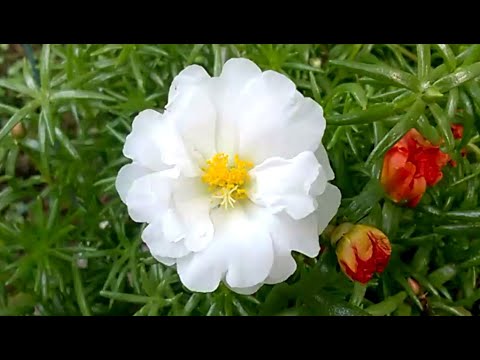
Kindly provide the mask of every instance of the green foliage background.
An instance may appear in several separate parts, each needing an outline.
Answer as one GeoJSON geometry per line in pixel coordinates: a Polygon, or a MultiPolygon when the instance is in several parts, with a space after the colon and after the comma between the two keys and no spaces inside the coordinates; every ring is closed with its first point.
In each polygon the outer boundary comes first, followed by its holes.
{"type": "Polygon", "coordinates": [[[396,44],[306,45],[51,45],[21,46],[17,44],[0,46],[0,315],[408,315],[477,315],[479,310],[480,212],[478,205],[479,147],[478,121],[480,114],[480,45],[400,45],[396,44]],[[392,259],[385,272],[371,281],[366,288],[352,283],[340,271],[325,234],[320,238],[324,250],[316,260],[297,256],[298,270],[286,283],[264,287],[254,296],[238,296],[221,287],[213,294],[193,294],[183,288],[174,270],[157,264],[141,244],[141,226],[131,221],[114,188],[114,180],[119,168],[128,161],[122,155],[122,145],[136,113],[146,108],[164,108],[171,79],[186,66],[195,63],[202,65],[212,74],[218,75],[225,59],[240,56],[250,58],[263,69],[272,69],[288,75],[305,95],[312,97],[324,107],[327,124],[324,140],[336,175],[335,183],[343,193],[342,207],[333,223],[347,221],[367,223],[378,227],[387,233],[393,245],[392,259]],[[445,139],[442,149],[458,161],[457,167],[445,167],[443,180],[427,192],[418,208],[408,209],[394,204],[386,199],[378,183],[383,153],[413,126],[431,140],[445,139]],[[455,141],[449,128],[453,121],[465,125],[464,140],[455,141]],[[421,286],[417,294],[409,284],[409,278],[421,286]],[[459,156],[462,147],[468,150],[468,157],[459,156]]]}

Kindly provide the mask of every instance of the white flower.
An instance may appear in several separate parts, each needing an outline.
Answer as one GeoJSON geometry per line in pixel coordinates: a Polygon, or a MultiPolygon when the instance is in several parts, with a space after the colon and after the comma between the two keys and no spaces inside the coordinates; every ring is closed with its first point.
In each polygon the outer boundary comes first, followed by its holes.
{"type": "Polygon", "coordinates": [[[226,62],[219,77],[210,77],[202,67],[195,65],[187,67],[173,81],[168,96],[168,103],[163,113],[152,110],[144,110],[134,119],[132,132],[125,138],[124,155],[134,161],[120,169],[116,182],[116,187],[122,201],[127,205],[130,217],[136,222],[149,223],[141,236],[152,254],[160,263],[176,266],[181,281],[190,291],[213,292],[222,280],[235,292],[251,295],[263,285],[283,282],[296,271],[292,250],[313,258],[319,254],[319,235],[337,212],[341,197],[340,191],[328,182],[335,177],[321,141],[326,125],[322,108],[314,101],[301,95],[289,78],[274,71],[262,71],[251,61],[244,59],[232,59],[226,62]]]}

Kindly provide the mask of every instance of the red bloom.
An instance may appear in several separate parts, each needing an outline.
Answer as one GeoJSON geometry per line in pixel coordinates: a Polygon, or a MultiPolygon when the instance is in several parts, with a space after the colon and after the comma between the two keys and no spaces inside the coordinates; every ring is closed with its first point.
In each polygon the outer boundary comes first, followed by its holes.
{"type": "Polygon", "coordinates": [[[385,234],[376,228],[370,226],[358,224],[357,225],[347,224],[342,224],[338,229],[340,238],[337,243],[336,252],[338,262],[343,272],[352,280],[365,284],[372,278],[375,273],[382,273],[387,265],[391,255],[391,246],[389,240],[385,234]]]}
{"type": "Polygon", "coordinates": [[[381,177],[381,182],[386,192],[393,201],[398,202],[406,201],[407,205],[411,207],[415,207],[421,199],[425,191],[427,186],[432,186],[438,183],[443,177],[442,168],[448,163],[450,159],[449,155],[442,152],[438,146],[433,145],[427,140],[415,129],[412,129],[386,153],[384,159],[381,177]]]}

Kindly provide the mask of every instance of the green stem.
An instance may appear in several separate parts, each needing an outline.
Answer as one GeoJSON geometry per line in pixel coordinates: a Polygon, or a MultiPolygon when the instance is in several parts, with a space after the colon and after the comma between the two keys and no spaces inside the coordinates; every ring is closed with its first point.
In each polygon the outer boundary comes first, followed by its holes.
{"type": "Polygon", "coordinates": [[[360,306],[362,302],[366,292],[367,286],[367,284],[363,284],[358,282],[354,282],[354,286],[351,298],[350,299],[350,303],[356,306],[360,306]]]}

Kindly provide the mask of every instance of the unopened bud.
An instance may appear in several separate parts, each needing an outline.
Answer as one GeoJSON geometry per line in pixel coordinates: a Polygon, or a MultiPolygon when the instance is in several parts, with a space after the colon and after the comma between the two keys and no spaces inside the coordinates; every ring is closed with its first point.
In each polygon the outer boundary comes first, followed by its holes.
{"type": "Polygon", "coordinates": [[[376,228],[361,224],[354,225],[349,223],[341,224],[333,233],[331,239],[333,244],[336,244],[336,253],[339,264],[343,272],[352,280],[365,284],[372,278],[374,274],[383,272],[389,261],[391,253],[391,246],[388,237],[382,232],[376,228]]]}
{"type": "Polygon", "coordinates": [[[22,139],[25,135],[26,134],[24,126],[23,127],[22,123],[18,123],[12,128],[11,133],[14,139],[22,139]]]}

